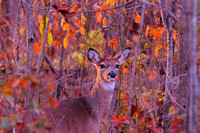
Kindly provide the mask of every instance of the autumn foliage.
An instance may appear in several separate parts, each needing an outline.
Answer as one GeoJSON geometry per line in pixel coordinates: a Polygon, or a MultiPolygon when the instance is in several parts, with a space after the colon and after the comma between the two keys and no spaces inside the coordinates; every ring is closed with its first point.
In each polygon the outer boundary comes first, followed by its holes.
{"type": "MultiPolygon", "coordinates": [[[[95,77],[95,69],[88,62],[86,56],[87,50],[91,47],[97,50],[100,54],[112,57],[119,51],[129,46],[133,49],[131,59],[122,65],[118,78],[117,95],[113,98],[114,112],[107,114],[102,122],[101,129],[102,132],[153,132],[163,132],[163,105],[165,98],[165,82],[166,78],[167,46],[167,27],[162,17],[161,10],[157,0],[152,0],[150,4],[146,3],[144,18],[141,15],[143,2],[139,1],[121,0],[91,1],[87,0],[83,1],[71,1],[59,0],[54,2],[49,0],[30,0],[30,3],[24,2],[16,2],[14,7],[6,9],[5,4],[12,5],[12,0],[6,1],[0,1],[0,38],[1,42],[0,49],[0,130],[3,133],[12,131],[21,132],[27,128],[33,131],[37,131],[45,129],[51,131],[51,127],[42,109],[46,106],[50,106],[54,108],[58,105],[60,100],[74,98],[87,95],[93,85],[95,77]],[[135,48],[139,40],[139,50],[136,61],[136,73],[132,74],[135,54],[135,48]],[[131,116],[127,115],[129,102],[131,102],[131,116]],[[133,89],[133,98],[129,98],[130,88],[133,89]],[[143,21],[143,31],[139,32],[141,20],[143,21]],[[32,117],[27,117],[27,112],[32,113],[32,117]],[[32,25],[28,26],[28,20],[32,20],[32,25]],[[130,80],[134,74],[135,80],[130,80]],[[131,81],[135,87],[131,88],[131,81]],[[31,62],[31,67],[26,66],[31,62]],[[33,41],[33,47],[29,44],[33,41]],[[32,41],[28,40],[32,37],[32,41]],[[27,57],[31,54],[31,58],[27,57]],[[41,62],[39,60],[41,54],[41,62]]],[[[169,123],[168,127],[170,132],[174,132],[187,131],[183,128],[186,121],[186,94],[184,88],[179,87],[180,81],[184,75],[179,71],[181,66],[181,38],[182,26],[180,21],[172,20],[173,28],[172,32],[173,36],[173,89],[170,93],[172,98],[168,113],[169,119],[169,123]]],[[[180,20],[181,10],[179,7],[176,11],[172,12],[180,20]]],[[[199,54],[197,65],[199,68],[199,54]]]]}

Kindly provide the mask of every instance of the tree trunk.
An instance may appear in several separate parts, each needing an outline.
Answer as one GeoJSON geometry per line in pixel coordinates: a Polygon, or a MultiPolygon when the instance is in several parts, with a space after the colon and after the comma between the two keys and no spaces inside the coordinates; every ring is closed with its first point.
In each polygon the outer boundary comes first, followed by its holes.
{"type": "Polygon", "coordinates": [[[27,36],[28,34],[27,39],[27,43],[28,41],[27,48],[28,46],[27,55],[27,74],[31,74],[32,67],[33,51],[33,45],[34,41],[33,34],[33,24],[32,26],[33,20],[33,11],[31,10],[33,2],[32,0],[27,0],[27,5],[28,3],[31,7],[30,6],[28,10],[26,10],[27,14],[27,36]]]}
{"type": "MultiPolygon", "coordinates": [[[[165,93],[165,98],[163,106],[163,133],[168,133],[169,122],[169,118],[168,114],[169,112],[169,108],[171,105],[171,100],[170,95],[172,88],[173,85],[171,80],[173,75],[172,71],[173,63],[173,41],[172,24],[172,18],[167,15],[166,14],[163,10],[161,13],[162,14],[162,18],[167,28],[167,59],[166,76],[165,93]]],[[[165,8],[166,2],[165,4],[165,0],[160,0],[160,3],[163,8],[165,8]]],[[[168,11],[171,11],[171,3],[169,0],[167,4],[168,6],[168,11]]]]}
{"type": "Polygon", "coordinates": [[[197,57],[196,53],[197,39],[196,28],[197,30],[197,4],[198,6],[197,0],[193,0],[192,11],[192,23],[191,27],[192,27],[189,33],[191,36],[191,43],[189,43],[189,86],[188,91],[189,89],[188,110],[188,133],[193,133],[197,132],[198,116],[198,87],[197,70],[196,61],[197,57]]]}

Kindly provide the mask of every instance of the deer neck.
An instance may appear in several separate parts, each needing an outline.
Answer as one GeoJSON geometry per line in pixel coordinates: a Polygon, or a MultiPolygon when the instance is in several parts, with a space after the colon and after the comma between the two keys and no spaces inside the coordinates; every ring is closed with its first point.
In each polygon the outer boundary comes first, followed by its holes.
{"type": "Polygon", "coordinates": [[[97,78],[92,90],[89,94],[88,98],[87,96],[87,101],[91,107],[96,117],[101,118],[106,114],[107,111],[108,113],[110,106],[112,100],[113,92],[113,91],[115,87],[115,81],[111,82],[112,83],[102,82],[97,78]]]}

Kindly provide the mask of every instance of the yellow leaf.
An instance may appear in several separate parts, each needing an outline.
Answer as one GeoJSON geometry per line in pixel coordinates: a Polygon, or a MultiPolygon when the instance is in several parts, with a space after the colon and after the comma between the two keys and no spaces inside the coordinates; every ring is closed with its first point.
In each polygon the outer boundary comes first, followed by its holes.
{"type": "Polygon", "coordinates": [[[69,30],[69,24],[67,23],[63,25],[63,30],[66,31],[64,30],[69,30]]]}
{"type": "Polygon", "coordinates": [[[107,0],[106,3],[107,4],[111,3],[110,2],[110,0],[107,0]]]}
{"type": "Polygon", "coordinates": [[[61,27],[63,27],[65,20],[65,18],[62,18],[61,21],[61,27]]]}
{"type": "Polygon", "coordinates": [[[136,23],[140,24],[141,17],[136,13],[135,20],[136,23]]]}
{"type": "Polygon", "coordinates": [[[152,73],[150,73],[149,80],[151,80],[151,82],[154,78],[154,74],[152,73]]]}
{"type": "Polygon", "coordinates": [[[48,35],[48,44],[51,46],[53,42],[53,37],[51,32],[49,32],[48,35]]]}
{"type": "Polygon", "coordinates": [[[68,37],[66,36],[63,41],[63,45],[66,50],[68,47],[68,37]]]}
{"type": "Polygon", "coordinates": [[[85,36],[85,29],[82,25],[80,28],[80,31],[83,36],[84,34],[85,36]]]}
{"type": "Polygon", "coordinates": [[[43,20],[40,24],[39,30],[41,34],[43,34],[44,28],[44,22],[43,20]]]}
{"type": "Polygon", "coordinates": [[[105,16],[102,21],[102,25],[105,26],[106,26],[107,21],[105,16]]]}
{"type": "Polygon", "coordinates": [[[97,12],[96,16],[95,14],[96,22],[101,23],[102,17],[103,17],[101,12],[97,12]]]}
{"type": "Polygon", "coordinates": [[[26,28],[21,28],[19,32],[20,34],[21,35],[22,35],[25,29],[26,28]]]}

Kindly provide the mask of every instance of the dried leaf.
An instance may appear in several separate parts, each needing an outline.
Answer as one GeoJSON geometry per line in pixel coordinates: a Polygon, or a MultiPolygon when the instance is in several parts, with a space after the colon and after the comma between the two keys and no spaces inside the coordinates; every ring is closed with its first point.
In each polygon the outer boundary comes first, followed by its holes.
{"type": "Polygon", "coordinates": [[[98,5],[97,4],[96,2],[92,7],[96,10],[98,10],[102,8],[98,5]]]}

